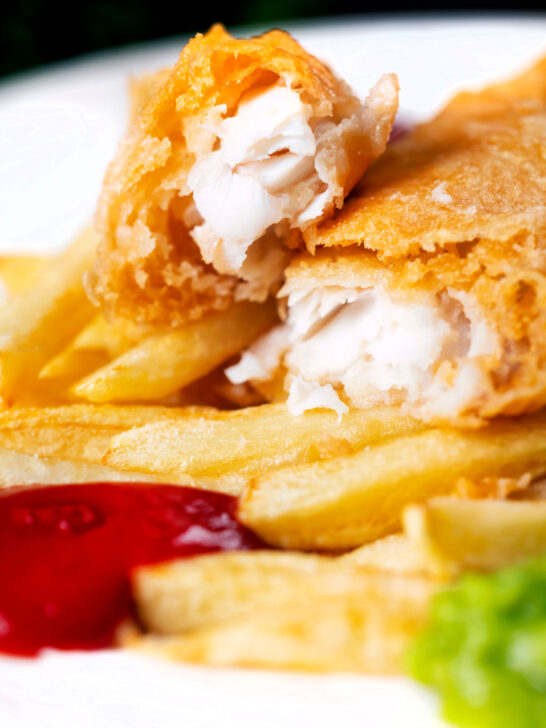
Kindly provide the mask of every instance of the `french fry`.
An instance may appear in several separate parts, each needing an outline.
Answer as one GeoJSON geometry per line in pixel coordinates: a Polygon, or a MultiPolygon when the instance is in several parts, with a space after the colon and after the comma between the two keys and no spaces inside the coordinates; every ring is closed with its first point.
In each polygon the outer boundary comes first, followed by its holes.
{"type": "Polygon", "coordinates": [[[124,406],[77,404],[68,406],[15,408],[0,412],[0,446],[42,457],[54,457],[100,464],[113,436],[128,429],[152,422],[164,420],[173,421],[186,417],[210,417],[215,415],[216,411],[209,408],[190,407],[184,408],[172,408],[156,406],[124,406]]]}
{"type": "Polygon", "coordinates": [[[339,421],[336,414],[327,410],[311,410],[299,416],[291,415],[284,404],[269,404],[235,411],[219,413],[214,419],[190,418],[171,423],[166,421],[131,431],[114,438],[104,462],[114,467],[166,473],[188,473],[194,475],[239,475],[243,480],[253,475],[284,466],[308,462],[349,453],[397,433],[418,429],[423,426],[416,420],[401,414],[397,408],[382,407],[367,411],[351,409],[339,421]]]}
{"type": "Polygon", "coordinates": [[[351,564],[360,568],[372,571],[410,576],[437,576],[437,570],[432,567],[429,559],[419,544],[417,544],[406,535],[398,532],[364,545],[337,558],[340,563],[351,564]]]}
{"type": "MultiPolygon", "coordinates": [[[[204,624],[212,617],[211,623],[178,636],[147,637],[135,643],[138,648],[161,653],[175,659],[206,664],[323,671],[349,671],[397,674],[401,670],[403,655],[410,641],[424,624],[430,601],[438,586],[431,580],[370,573],[338,564],[335,568],[316,557],[309,557],[309,562],[289,554],[283,566],[274,567],[275,555],[270,555],[266,566],[262,555],[248,555],[246,568],[240,568],[245,556],[239,560],[238,568],[227,566],[232,581],[226,578],[224,555],[216,557],[216,565],[197,556],[189,565],[195,572],[179,593],[164,594],[163,611],[159,620],[151,619],[163,629],[176,634],[185,623],[184,618],[176,617],[176,605],[185,610],[186,623],[204,624]],[[188,591],[189,581],[193,581],[193,596],[196,600],[195,612],[191,604],[192,594],[188,591]],[[202,563],[205,573],[197,575],[202,563]],[[173,599],[174,605],[166,605],[169,598],[173,599]],[[217,577],[221,583],[215,587],[217,577]]],[[[152,618],[153,604],[148,602],[146,609],[148,619],[152,618]]]]}
{"type": "Polygon", "coordinates": [[[174,634],[232,619],[242,614],[254,612],[273,602],[286,590],[293,590],[295,581],[309,577],[323,578],[338,566],[335,558],[292,552],[255,551],[213,554],[187,559],[183,559],[137,569],[133,575],[132,584],[140,620],[147,629],[160,634],[174,634]]]}
{"type": "Polygon", "coordinates": [[[9,294],[13,295],[27,290],[37,281],[39,274],[47,264],[49,259],[44,256],[37,256],[16,255],[12,256],[4,256],[0,257],[0,280],[6,287],[9,294]]]}
{"type": "Polygon", "coordinates": [[[528,472],[535,477],[546,472],[546,414],[541,414],[513,420],[498,421],[481,430],[473,431],[433,430],[399,438],[367,448],[353,455],[297,467],[283,469],[257,477],[245,490],[239,505],[239,518],[269,543],[286,548],[317,550],[338,550],[352,548],[389,534],[399,528],[403,508],[414,502],[423,502],[434,496],[450,493],[459,478],[479,479],[487,476],[516,477],[528,472]]]}
{"type": "Polygon", "coordinates": [[[102,316],[97,315],[76,337],[67,347],[48,362],[42,369],[39,375],[41,379],[62,381],[70,385],[99,368],[104,366],[143,339],[145,335],[143,328],[124,320],[118,319],[111,322],[105,320],[102,316]]]}
{"type": "Polygon", "coordinates": [[[35,455],[30,455],[0,447],[0,489],[17,486],[27,486],[39,484],[63,484],[93,482],[161,482],[161,477],[138,473],[122,472],[100,465],[56,458],[41,458],[35,455]]]}
{"type": "Polygon", "coordinates": [[[546,501],[471,500],[445,497],[432,498],[423,506],[411,506],[404,512],[404,523],[407,534],[414,543],[437,569],[439,573],[451,574],[468,569],[488,570],[500,568],[546,552],[546,501]]]}
{"type": "MultiPolygon", "coordinates": [[[[23,407],[46,407],[66,405],[72,401],[68,398],[66,387],[59,381],[44,382],[38,379],[32,380],[23,388],[18,391],[16,402],[10,404],[18,408],[23,407]]],[[[0,398],[0,411],[13,409],[13,408],[0,398]]]]}
{"type": "Polygon", "coordinates": [[[43,365],[72,339],[75,334],[92,318],[94,310],[83,289],[82,277],[93,261],[98,236],[88,228],[65,253],[50,262],[30,290],[8,301],[0,310],[0,396],[8,403],[12,403],[34,381],[43,365]]]}
{"type": "Polygon", "coordinates": [[[74,385],[72,391],[76,396],[94,402],[150,401],[165,398],[210,372],[224,361],[244,348],[276,321],[276,311],[273,301],[263,304],[244,302],[235,304],[226,311],[215,313],[178,329],[159,335],[150,337],[113,361],[74,385]]]}

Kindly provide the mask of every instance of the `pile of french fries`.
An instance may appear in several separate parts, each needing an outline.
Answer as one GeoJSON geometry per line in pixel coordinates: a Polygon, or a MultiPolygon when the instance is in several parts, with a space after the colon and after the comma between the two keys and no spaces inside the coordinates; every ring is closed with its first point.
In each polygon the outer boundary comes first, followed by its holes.
{"type": "Polygon", "coordinates": [[[249,393],[235,391],[222,377],[221,367],[276,321],[275,305],[244,303],[176,329],[152,330],[127,321],[105,321],[88,300],[82,281],[95,256],[96,236],[90,228],[59,258],[0,258],[3,303],[0,310],[0,486],[102,481],[160,481],[202,487],[239,496],[239,518],[274,550],[209,555],[138,569],[132,582],[141,628],[122,631],[123,644],[193,662],[292,669],[396,673],[402,669],[405,649],[426,620],[431,598],[462,571],[495,569],[546,551],[546,489],[540,480],[546,473],[546,412],[497,422],[478,430],[433,429],[393,407],[349,411],[339,419],[332,411],[315,410],[293,417],[282,401],[245,406],[249,393]]]}

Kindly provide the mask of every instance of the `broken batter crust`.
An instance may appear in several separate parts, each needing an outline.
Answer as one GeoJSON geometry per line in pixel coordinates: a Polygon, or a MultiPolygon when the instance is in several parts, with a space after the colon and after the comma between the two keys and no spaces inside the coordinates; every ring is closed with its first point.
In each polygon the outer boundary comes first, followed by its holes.
{"type": "Polygon", "coordinates": [[[546,223],[546,58],[518,78],[477,92],[461,92],[431,121],[418,126],[407,136],[394,143],[367,174],[344,207],[334,218],[310,227],[304,234],[307,247],[312,251],[318,246],[332,247],[359,244],[376,251],[382,259],[415,254],[420,250],[432,252],[441,247],[478,238],[506,241],[519,234],[532,233],[546,223]]]}
{"type": "Polygon", "coordinates": [[[274,31],[250,40],[235,40],[219,25],[204,35],[198,35],[187,44],[167,78],[155,89],[150,79],[136,88],[140,99],[153,92],[127,134],[107,172],[96,218],[102,239],[96,265],[87,282],[90,295],[108,314],[122,315],[137,321],[178,324],[213,309],[225,309],[233,299],[263,300],[278,288],[292,249],[301,247],[301,230],[333,213],[368,166],[385,148],[397,108],[398,90],[396,76],[383,76],[363,104],[321,63],[284,32],[274,31]]]}

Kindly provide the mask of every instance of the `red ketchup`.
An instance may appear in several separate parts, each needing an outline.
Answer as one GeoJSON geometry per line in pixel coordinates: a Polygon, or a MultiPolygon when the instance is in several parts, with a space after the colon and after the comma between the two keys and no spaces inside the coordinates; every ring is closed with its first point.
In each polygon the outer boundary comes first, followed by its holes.
{"type": "Polygon", "coordinates": [[[64,649],[94,649],[111,645],[117,627],[131,612],[130,572],[134,567],[180,557],[218,551],[246,550],[261,547],[260,540],[235,519],[235,498],[222,494],[170,485],[93,483],[77,485],[35,487],[11,490],[0,495],[0,652],[32,656],[45,647],[64,649]]]}

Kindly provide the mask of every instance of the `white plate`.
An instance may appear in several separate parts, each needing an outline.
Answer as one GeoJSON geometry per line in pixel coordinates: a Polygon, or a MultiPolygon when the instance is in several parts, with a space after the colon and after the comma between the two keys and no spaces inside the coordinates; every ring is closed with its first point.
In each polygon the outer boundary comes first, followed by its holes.
{"type": "MultiPolygon", "coordinates": [[[[0,725],[4,728],[97,728],[213,728],[223,725],[245,728],[331,728],[338,725],[348,728],[440,728],[433,699],[407,680],[220,670],[174,665],[127,653],[106,651],[92,654],[51,653],[38,660],[0,659],[0,725]]],[[[60,249],[91,216],[105,166],[126,123],[126,76],[166,65],[174,61],[183,41],[170,41],[100,54],[22,76],[0,85],[0,252],[25,252],[60,249]]],[[[446,19],[429,18],[369,22],[357,20],[293,26],[293,32],[307,48],[332,64],[360,93],[365,93],[380,73],[393,70],[400,76],[402,111],[411,118],[423,118],[435,110],[457,87],[480,84],[516,72],[546,50],[546,18],[446,19]]]]}

